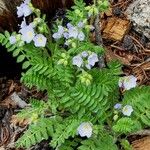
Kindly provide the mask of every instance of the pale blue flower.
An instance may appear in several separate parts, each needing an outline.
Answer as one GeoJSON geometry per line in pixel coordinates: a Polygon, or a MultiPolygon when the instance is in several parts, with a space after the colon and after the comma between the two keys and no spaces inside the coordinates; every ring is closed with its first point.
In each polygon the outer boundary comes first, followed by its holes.
{"type": "Polygon", "coordinates": [[[69,29],[74,27],[71,23],[67,23],[67,28],[69,29]]]}
{"type": "Polygon", "coordinates": [[[58,32],[55,33],[51,36],[55,39],[59,39],[63,37],[64,29],[64,27],[62,26],[58,26],[58,32]]]}
{"type": "Polygon", "coordinates": [[[69,38],[75,38],[75,40],[78,36],[78,29],[75,27],[71,27],[71,29],[70,27],[68,31],[69,35],[69,38]]]}
{"type": "Polygon", "coordinates": [[[20,26],[22,28],[26,27],[27,25],[25,18],[23,18],[23,20],[20,26]]]}
{"type": "Polygon", "coordinates": [[[82,137],[85,137],[90,138],[92,135],[92,131],[93,131],[92,127],[92,123],[88,122],[85,122],[81,123],[79,127],[77,129],[78,134],[82,137]]]}
{"type": "Polygon", "coordinates": [[[81,21],[80,21],[77,26],[80,28],[83,28],[84,27],[84,23],[81,21]]]}
{"type": "Polygon", "coordinates": [[[120,87],[121,87],[125,89],[126,90],[130,90],[132,88],[136,87],[137,83],[136,84],[137,78],[132,75],[128,76],[126,76],[119,79],[119,84],[118,82],[119,86],[120,87]]]}
{"type": "Polygon", "coordinates": [[[88,56],[88,52],[87,51],[83,51],[81,54],[83,58],[84,56],[84,58],[88,56]]]}
{"type": "Polygon", "coordinates": [[[41,34],[38,34],[34,37],[33,42],[34,40],[34,45],[37,47],[45,47],[46,43],[47,40],[45,36],[41,34]]]}
{"type": "Polygon", "coordinates": [[[30,15],[32,12],[32,11],[29,6],[25,3],[23,3],[18,7],[17,8],[17,13],[18,17],[22,17],[22,16],[26,17],[30,15]]]}
{"type": "Polygon", "coordinates": [[[64,32],[64,27],[59,25],[58,28],[58,33],[63,34],[64,32]]]}
{"type": "Polygon", "coordinates": [[[122,108],[122,104],[118,103],[116,104],[115,104],[114,108],[117,109],[121,109],[122,108]]]}
{"type": "Polygon", "coordinates": [[[19,31],[22,35],[22,37],[21,37],[23,41],[28,42],[26,43],[30,43],[33,39],[35,35],[34,30],[32,27],[33,26],[27,26],[23,28],[19,31]]]}
{"type": "Polygon", "coordinates": [[[92,53],[88,58],[88,64],[92,66],[94,66],[96,62],[100,61],[98,59],[98,55],[96,53],[92,53]]]}
{"type": "Polygon", "coordinates": [[[123,107],[122,112],[125,116],[130,116],[132,114],[133,110],[132,106],[128,105],[127,105],[123,107]]]}
{"type": "Polygon", "coordinates": [[[15,36],[10,36],[9,40],[10,44],[15,44],[16,42],[17,41],[15,36]]]}
{"type": "Polygon", "coordinates": [[[69,34],[66,32],[63,33],[64,38],[68,39],[69,38],[69,34]]]}
{"type": "Polygon", "coordinates": [[[81,41],[83,41],[85,38],[85,36],[83,32],[81,30],[78,35],[78,39],[81,41]]]}
{"type": "Polygon", "coordinates": [[[54,33],[52,36],[55,40],[56,38],[56,40],[61,38],[62,36],[62,34],[61,34],[57,32],[58,33],[54,33]]]}
{"type": "Polygon", "coordinates": [[[76,55],[78,56],[73,57],[73,65],[75,65],[79,67],[81,67],[83,63],[83,60],[81,56],[80,55],[76,55]]]}
{"type": "Polygon", "coordinates": [[[17,8],[17,13],[18,17],[22,17],[24,14],[22,9],[24,5],[22,4],[18,7],[17,8]]]}

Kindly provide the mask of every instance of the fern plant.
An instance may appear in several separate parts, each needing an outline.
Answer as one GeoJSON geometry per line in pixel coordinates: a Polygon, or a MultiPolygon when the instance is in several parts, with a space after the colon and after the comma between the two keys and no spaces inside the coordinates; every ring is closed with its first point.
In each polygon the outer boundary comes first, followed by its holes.
{"type": "Polygon", "coordinates": [[[57,20],[54,29],[50,30],[45,21],[45,16],[42,16],[39,10],[33,7],[29,0],[25,0],[23,4],[17,8],[18,17],[24,16],[24,20],[18,33],[12,33],[6,32],[0,35],[0,43],[8,49],[17,60],[18,63],[22,62],[22,68],[25,69],[22,75],[21,81],[29,88],[35,87],[41,91],[47,91],[47,101],[37,100],[31,98],[30,102],[31,106],[22,110],[18,113],[18,117],[28,119],[29,126],[25,132],[16,142],[16,147],[21,147],[28,148],[45,139],[49,141],[52,148],[59,150],[110,150],[117,150],[120,146],[126,150],[132,149],[126,138],[122,139],[123,135],[127,135],[130,133],[137,131],[150,125],[150,87],[146,86],[136,87],[136,78],[132,76],[120,78],[122,65],[118,61],[113,61],[107,64],[107,67],[100,69],[96,67],[99,60],[98,55],[102,56],[105,52],[104,48],[91,43],[90,38],[92,25],[90,19],[108,7],[108,0],[94,0],[92,5],[86,6],[83,0],[75,0],[75,5],[72,9],[67,11],[67,17],[69,21],[66,25],[61,21],[57,20]],[[27,22],[25,17],[32,13],[34,21],[30,23],[27,22]],[[124,88],[123,96],[119,91],[119,87],[124,88]]]}

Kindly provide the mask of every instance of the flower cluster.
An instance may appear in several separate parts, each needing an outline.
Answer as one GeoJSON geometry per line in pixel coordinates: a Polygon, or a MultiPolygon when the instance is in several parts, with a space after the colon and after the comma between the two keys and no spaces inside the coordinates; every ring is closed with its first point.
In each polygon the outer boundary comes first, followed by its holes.
{"type": "Polygon", "coordinates": [[[96,53],[89,51],[83,51],[82,53],[77,55],[73,57],[72,61],[73,65],[75,65],[80,68],[81,67],[86,67],[87,69],[91,69],[95,64],[95,63],[99,61],[98,56],[96,53]]]}
{"type": "Polygon", "coordinates": [[[66,53],[63,53],[62,52],[61,57],[57,63],[58,64],[63,64],[64,66],[68,65],[69,54],[68,56],[66,53]]]}
{"type": "Polygon", "coordinates": [[[116,104],[115,104],[114,108],[122,111],[123,115],[127,116],[131,116],[131,115],[133,111],[133,110],[132,106],[128,105],[125,105],[122,109],[122,104],[118,103],[116,104]]]}
{"type": "Polygon", "coordinates": [[[132,88],[136,87],[137,83],[136,84],[137,78],[132,75],[128,76],[126,76],[119,79],[119,87],[123,88],[125,90],[130,90],[132,88]]]}
{"type": "Polygon", "coordinates": [[[85,137],[90,138],[92,136],[92,132],[93,128],[92,130],[92,124],[89,122],[85,122],[81,123],[79,127],[77,129],[78,134],[82,137],[85,137]]]}
{"type": "Polygon", "coordinates": [[[91,75],[88,73],[84,71],[83,71],[81,75],[79,76],[81,83],[83,83],[87,85],[87,86],[90,85],[93,79],[92,75],[91,75]]]}
{"type": "Polygon", "coordinates": [[[53,34],[53,38],[57,40],[63,37],[64,38],[67,40],[65,44],[68,45],[68,40],[73,38],[74,39],[78,39],[80,41],[84,41],[85,37],[85,35],[82,30],[84,26],[84,23],[83,22],[79,22],[77,26],[74,26],[70,23],[67,24],[67,27],[64,27],[60,25],[59,27],[58,25],[58,30],[57,32],[53,34]]]}
{"type": "Polygon", "coordinates": [[[21,23],[19,32],[18,36],[20,36],[20,40],[19,37],[17,40],[16,36],[11,36],[9,40],[11,44],[15,44],[17,41],[21,41],[22,44],[22,42],[31,43],[33,41],[35,46],[38,47],[45,47],[47,40],[47,39],[44,35],[40,34],[36,34],[35,31],[35,27],[36,27],[38,23],[40,23],[42,19],[40,18],[35,18],[33,22],[28,25],[27,25],[25,17],[30,15],[32,12],[32,11],[29,6],[30,2],[30,0],[25,0],[24,3],[22,3],[18,8],[17,6],[17,11],[18,17],[22,17],[22,16],[24,17],[22,23],[21,23]]]}
{"type": "Polygon", "coordinates": [[[17,13],[18,17],[22,17],[22,16],[26,17],[30,15],[31,13],[32,15],[32,11],[29,5],[29,4],[31,0],[25,0],[24,3],[23,3],[18,7],[17,8],[17,13]]]}

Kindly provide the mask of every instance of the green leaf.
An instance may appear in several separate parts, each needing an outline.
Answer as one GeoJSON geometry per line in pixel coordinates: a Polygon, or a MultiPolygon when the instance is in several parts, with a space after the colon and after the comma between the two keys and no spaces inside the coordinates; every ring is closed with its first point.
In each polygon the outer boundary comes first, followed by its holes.
{"type": "Polygon", "coordinates": [[[20,55],[17,59],[17,63],[18,63],[22,62],[25,58],[25,55],[20,55]]]}
{"type": "Polygon", "coordinates": [[[25,61],[22,66],[22,69],[26,69],[30,66],[30,62],[29,61],[25,61]]]}
{"type": "Polygon", "coordinates": [[[10,37],[10,33],[7,31],[5,31],[5,35],[8,39],[10,37]]]}
{"type": "Polygon", "coordinates": [[[19,49],[16,49],[13,53],[13,57],[14,57],[18,56],[21,50],[22,49],[17,48],[19,49]]]}

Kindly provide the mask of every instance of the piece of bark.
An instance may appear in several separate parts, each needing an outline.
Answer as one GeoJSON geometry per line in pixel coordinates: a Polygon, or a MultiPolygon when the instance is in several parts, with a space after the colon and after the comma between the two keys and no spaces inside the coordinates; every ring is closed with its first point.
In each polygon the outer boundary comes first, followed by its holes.
{"type": "MultiPolygon", "coordinates": [[[[103,41],[101,31],[101,16],[99,13],[95,18],[94,24],[95,28],[95,40],[96,44],[102,47],[103,45],[103,41]]],[[[102,55],[99,56],[99,60],[98,64],[99,68],[104,68],[106,66],[105,63],[104,56],[102,55]]]]}
{"type": "Polygon", "coordinates": [[[103,38],[111,40],[120,41],[123,39],[123,38],[128,32],[130,28],[130,21],[121,19],[120,18],[112,17],[110,18],[108,18],[107,23],[103,31],[103,38]]]}
{"type": "Polygon", "coordinates": [[[150,150],[150,136],[146,136],[148,137],[145,137],[141,139],[137,140],[133,142],[132,143],[133,150],[150,150]]]}

